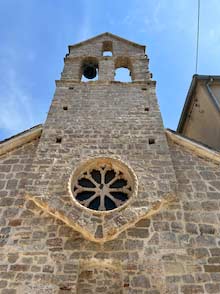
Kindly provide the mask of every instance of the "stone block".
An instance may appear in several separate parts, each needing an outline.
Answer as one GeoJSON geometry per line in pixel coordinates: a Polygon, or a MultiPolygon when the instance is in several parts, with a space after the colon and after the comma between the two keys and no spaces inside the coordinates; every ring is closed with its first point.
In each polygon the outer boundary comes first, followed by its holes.
{"type": "Polygon", "coordinates": [[[138,275],[138,276],[133,277],[131,281],[131,286],[137,288],[141,288],[145,289],[145,290],[150,288],[150,282],[148,278],[146,276],[142,275],[138,275]]]}

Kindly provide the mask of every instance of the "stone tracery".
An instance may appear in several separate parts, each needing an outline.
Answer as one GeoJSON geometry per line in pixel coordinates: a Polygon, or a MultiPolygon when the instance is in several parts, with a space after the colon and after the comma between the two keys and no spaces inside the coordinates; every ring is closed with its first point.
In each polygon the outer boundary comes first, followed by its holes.
{"type": "Polygon", "coordinates": [[[84,168],[72,184],[72,193],[75,199],[82,205],[90,209],[94,210],[103,211],[107,211],[115,209],[121,206],[131,197],[132,192],[132,180],[131,176],[128,171],[125,170],[125,167],[119,164],[115,164],[109,159],[100,159],[97,161],[95,160],[92,166],[84,168]]]}

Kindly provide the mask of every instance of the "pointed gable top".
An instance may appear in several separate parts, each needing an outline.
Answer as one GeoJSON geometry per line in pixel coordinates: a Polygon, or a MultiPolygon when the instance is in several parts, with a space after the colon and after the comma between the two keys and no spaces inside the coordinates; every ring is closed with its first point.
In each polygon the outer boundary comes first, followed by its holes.
{"type": "Polygon", "coordinates": [[[147,46],[141,45],[139,44],[123,38],[108,32],[107,32],[100,34],[94,37],[88,39],[84,41],[77,43],[73,45],[69,45],[68,48],[70,53],[70,49],[81,46],[82,45],[86,44],[90,42],[100,38],[104,36],[109,36],[122,42],[124,42],[135,47],[138,47],[143,49],[144,51],[146,47],[147,46]]]}

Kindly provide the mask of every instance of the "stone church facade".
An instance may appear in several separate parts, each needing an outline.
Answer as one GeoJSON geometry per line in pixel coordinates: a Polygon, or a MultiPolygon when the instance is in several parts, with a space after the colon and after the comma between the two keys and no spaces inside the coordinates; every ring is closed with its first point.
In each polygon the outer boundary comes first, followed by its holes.
{"type": "Polygon", "coordinates": [[[161,294],[220,293],[220,196],[220,153],[170,130],[164,130],[155,92],[156,85],[148,68],[149,59],[145,53],[145,47],[109,33],[106,33],[70,47],[64,61],[64,68],[60,80],[56,81],[56,91],[45,123],[1,142],[0,147],[0,294],[37,293],[46,294],[96,294],[161,294]],[[114,81],[115,70],[121,67],[129,68],[132,82],[128,83],[114,81]],[[95,78],[98,73],[98,78],[89,82],[81,81],[81,77],[95,78]],[[113,56],[105,56],[105,51],[111,51],[113,56]]]}

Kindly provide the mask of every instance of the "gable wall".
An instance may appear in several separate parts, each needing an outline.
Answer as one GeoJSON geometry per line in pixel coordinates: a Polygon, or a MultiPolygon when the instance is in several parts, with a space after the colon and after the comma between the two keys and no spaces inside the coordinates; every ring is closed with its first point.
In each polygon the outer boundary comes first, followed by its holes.
{"type": "Polygon", "coordinates": [[[102,56],[102,50],[103,42],[106,41],[112,41],[113,45],[113,52],[114,56],[142,56],[144,53],[144,49],[133,45],[126,42],[127,41],[119,40],[111,36],[105,35],[101,36],[96,39],[89,41],[84,44],[78,46],[70,47],[70,56],[94,56],[98,57],[102,56]]]}
{"type": "MultiPolygon", "coordinates": [[[[81,234],[75,231],[53,217],[43,212],[30,201],[25,201],[23,197],[23,175],[29,170],[36,144],[33,142],[1,159],[1,184],[0,219],[1,223],[0,236],[0,294],[31,293],[52,293],[57,294],[78,293],[126,293],[151,294],[170,293],[174,294],[183,293],[220,293],[220,281],[219,210],[220,176],[219,167],[196,156],[177,145],[170,143],[170,149],[179,184],[177,198],[159,213],[149,219],[141,220],[133,227],[120,234],[117,239],[101,244],[97,244],[84,239],[81,234]]],[[[32,182],[31,175],[27,175],[27,181],[32,182]]]]}

